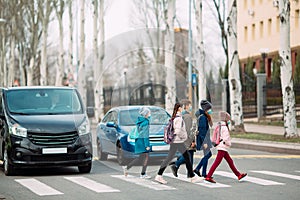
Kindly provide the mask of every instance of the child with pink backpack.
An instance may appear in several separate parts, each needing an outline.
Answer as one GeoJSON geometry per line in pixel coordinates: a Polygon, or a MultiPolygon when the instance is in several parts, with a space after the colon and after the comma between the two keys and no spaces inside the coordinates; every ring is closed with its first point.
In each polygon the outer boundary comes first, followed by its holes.
{"type": "Polygon", "coordinates": [[[230,134],[228,126],[230,123],[231,117],[228,113],[224,111],[220,111],[219,113],[220,121],[214,131],[212,142],[216,144],[215,145],[218,151],[216,158],[209,171],[205,179],[205,181],[212,183],[216,183],[216,182],[212,177],[212,176],[214,172],[221,162],[224,157],[233,172],[237,177],[239,181],[240,180],[247,176],[247,173],[241,173],[237,170],[231,157],[230,156],[228,151],[231,145],[231,141],[230,134]]]}

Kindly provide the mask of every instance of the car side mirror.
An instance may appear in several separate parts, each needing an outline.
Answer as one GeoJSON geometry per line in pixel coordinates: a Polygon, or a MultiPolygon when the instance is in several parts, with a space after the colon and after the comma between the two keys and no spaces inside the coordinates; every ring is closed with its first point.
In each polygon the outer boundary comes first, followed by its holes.
{"type": "Polygon", "coordinates": [[[117,128],[117,124],[116,126],[115,122],[107,122],[106,126],[109,127],[117,128]]]}

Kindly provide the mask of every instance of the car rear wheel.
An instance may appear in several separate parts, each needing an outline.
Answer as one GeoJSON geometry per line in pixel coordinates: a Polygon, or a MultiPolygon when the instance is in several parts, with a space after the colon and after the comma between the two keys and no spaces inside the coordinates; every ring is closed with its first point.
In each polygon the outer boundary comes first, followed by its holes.
{"type": "Polygon", "coordinates": [[[121,165],[126,165],[127,163],[124,157],[124,152],[120,143],[118,144],[117,145],[117,160],[120,166],[121,165]]]}
{"type": "Polygon", "coordinates": [[[92,167],[92,163],[91,161],[88,165],[82,166],[78,166],[78,169],[80,173],[90,173],[92,167]]]}
{"type": "Polygon", "coordinates": [[[102,150],[101,141],[100,143],[99,139],[97,139],[97,152],[99,160],[107,160],[108,156],[108,154],[104,153],[102,150]]]}
{"type": "Polygon", "coordinates": [[[3,162],[4,174],[8,176],[14,175],[15,174],[15,170],[13,165],[9,164],[9,161],[7,148],[5,148],[4,151],[3,162]]]}

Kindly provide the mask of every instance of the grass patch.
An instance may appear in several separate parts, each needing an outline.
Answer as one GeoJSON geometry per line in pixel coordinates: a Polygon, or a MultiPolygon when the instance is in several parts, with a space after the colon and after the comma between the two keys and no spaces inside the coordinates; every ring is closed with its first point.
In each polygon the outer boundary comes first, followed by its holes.
{"type": "Polygon", "coordinates": [[[300,137],[298,138],[284,138],[284,136],[282,135],[263,134],[261,133],[251,133],[251,132],[240,134],[241,133],[236,133],[232,132],[231,137],[234,138],[248,139],[255,140],[271,141],[280,142],[298,143],[300,143],[300,137]]]}

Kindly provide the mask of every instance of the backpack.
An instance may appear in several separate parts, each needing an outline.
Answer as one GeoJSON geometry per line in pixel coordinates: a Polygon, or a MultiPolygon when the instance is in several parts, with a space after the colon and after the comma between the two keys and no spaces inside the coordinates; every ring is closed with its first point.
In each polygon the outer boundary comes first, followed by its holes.
{"type": "Polygon", "coordinates": [[[175,137],[173,123],[174,119],[172,118],[170,118],[168,123],[164,129],[164,142],[168,144],[173,143],[175,137]]]}
{"type": "Polygon", "coordinates": [[[221,138],[220,140],[221,134],[221,124],[219,121],[218,124],[216,128],[215,128],[213,133],[212,140],[211,140],[214,147],[216,147],[222,140],[221,138]]]}

